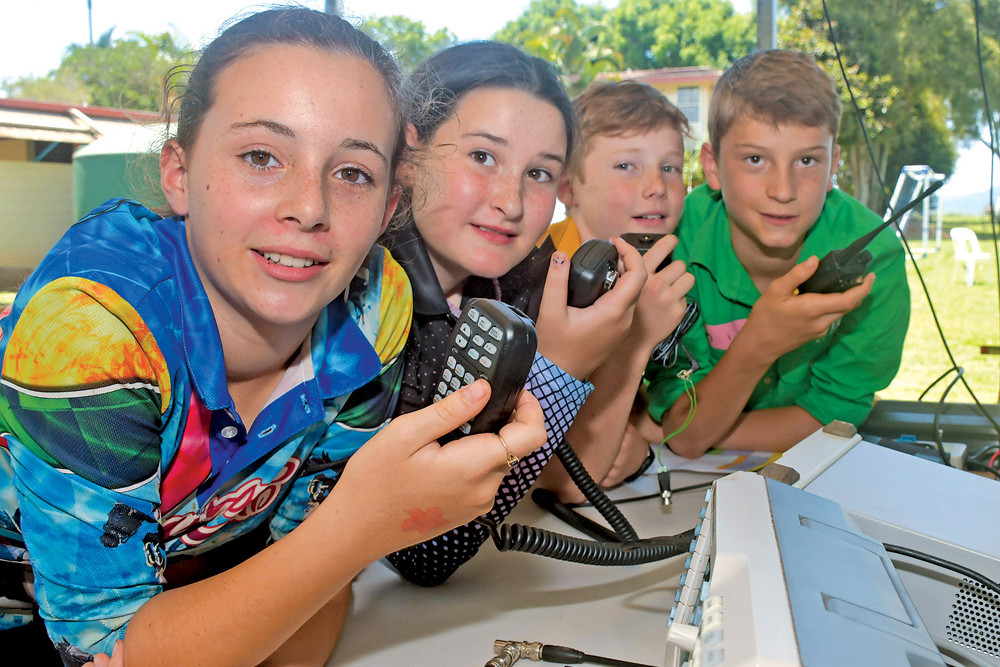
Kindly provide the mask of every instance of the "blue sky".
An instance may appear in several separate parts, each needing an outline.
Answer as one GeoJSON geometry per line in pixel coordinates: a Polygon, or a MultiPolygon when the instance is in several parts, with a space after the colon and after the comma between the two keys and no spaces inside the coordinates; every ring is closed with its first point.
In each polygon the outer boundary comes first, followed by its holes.
{"type": "MultiPolygon", "coordinates": [[[[85,44],[89,40],[87,0],[58,0],[43,2],[22,0],[4,3],[4,19],[9,27],[0,43],[0,81],[29,75],[42,76],[57,67],[67,46],[73,43],[85,44]]],[[[114,26],[116,36],[132,31],[152,33],[172,30],[197,48],[213,37],[222,23],[233,16],[280,3],[242,0],[168,0],[161,2],[142,0],[90,0],[94,39],[114,26]]],[[[470,11],[469,0],[343,0],[346,17],[401,14],[420,21],[431,31],[445,26],[463,40],[486,38],[509,21],[517,17],[529,5],[529,0],[499,0],[477,3],[474,11],[470,11]]],[[[955,174],[940,193],[945,196],[981,191],[988,187],[989,153],[983,146],[963,151],[955,174]]],[[[733,0],[737,11],[746,12],[755,4],[755,0],[733,0]]],[[[324,0],[301,0],[299,4],[316,8],[324,7],[324,0]]],[[[603,0],[603,6],[613,6],[618,0],[603,0]]]]}

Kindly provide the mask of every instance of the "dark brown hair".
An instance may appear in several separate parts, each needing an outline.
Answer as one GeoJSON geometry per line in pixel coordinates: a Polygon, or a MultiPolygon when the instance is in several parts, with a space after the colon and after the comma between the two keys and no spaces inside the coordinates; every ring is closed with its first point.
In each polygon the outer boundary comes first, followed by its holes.
{"type": "Polygon", "coordinates": [[[402,76],[394,60],[379,43],[341,18],[334,15],[301,7],[287,7],[263,11],[237,20],[226,28],[204,49],[185,84],[175,84],[176,79],[183,76],[187,68],[176,69],[168,75],[165,90],[182,89],[176,121],[176,140],[184,150],[190,150],[197,136],[203,118],[214,102],[214,84],[219,74],[237,59],[262,47],[284,44],[311,46],[324,51],[354,55],[371,64],[381,75],[394,108],[397,128],[397,140],[391,163],[394,171],[404,153],[407,118],[402,76]]]}

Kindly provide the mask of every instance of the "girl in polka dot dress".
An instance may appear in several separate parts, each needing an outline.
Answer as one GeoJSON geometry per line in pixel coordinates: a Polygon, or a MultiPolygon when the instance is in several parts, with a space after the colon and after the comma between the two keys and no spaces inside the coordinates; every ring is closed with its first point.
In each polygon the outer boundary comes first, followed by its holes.
{"type": "MultiPolygon", "coordinates": [[[[411,83],[425,110],[409,129],[408,141],[415,155],[399,177],[409,202],[400,224],[393,227],[384,242],[409,275],[414,294],[414,318],[407,344],[403,384],[397,415],[429,405],[444,361],[449,336],[465,301],[478,297],[499,299],[522,310],[537,323],[538,349],[526,387],[544,407],[548,440],[544,446],[525,458],[504,478],[487,518],[501,523],[538,477],[592,389],[587,377],[608,355],[630,326],[635,303],[647,276],[637,251],[618,239],[614,241],[621,257],[620,277],[614,288],[588,308],[567,307],[568,257],[548,243],[535,247],[552,218],[560,178],[568,162],[577,130],[572,104],[551,65],[504,43],[474,42],[448,48],[424,62],[413,74],[411,83]]],[[[439,537],[390,555],[389,560],[406,579],[425,585],[440,584],[475,553],[489,535],[485,527],[471,522],[439,537]]]]}

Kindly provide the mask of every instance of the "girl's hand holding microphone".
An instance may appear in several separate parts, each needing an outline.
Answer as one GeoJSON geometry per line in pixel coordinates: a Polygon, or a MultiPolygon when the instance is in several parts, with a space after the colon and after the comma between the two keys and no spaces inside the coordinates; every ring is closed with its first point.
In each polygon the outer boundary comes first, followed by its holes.
{"type": "Polygon", "coordinates": [[[489,399],[491,388],[487,381],[480,379],[423,409],[397,417],[350,458],[342,476],[331,493],[372,512],[378,512],[384,520],[382,529],[372,532],[367,540],[373,559],[422,541],[468,522],[492,509],[495,494],[502,479],[519,460],[545,443],[546,434],[542,410],[536,399],[526,391],[521,392],[512,418],[499,432],[471,435],[440,445],[438,439],[464,424],[481,411],[489,399]]]}

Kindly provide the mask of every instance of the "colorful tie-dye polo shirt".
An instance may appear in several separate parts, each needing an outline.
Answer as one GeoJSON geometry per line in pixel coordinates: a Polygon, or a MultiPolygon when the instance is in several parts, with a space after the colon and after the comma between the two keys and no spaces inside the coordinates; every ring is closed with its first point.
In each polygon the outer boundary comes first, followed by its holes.
{"type": "Polygon", "coordinates": [[[253,424],[248,427],[238,417],[228,391],[220,339],[209,302],[190,258],[181,218],[162,218],[132,202],[113,199],[70,228],[26,283],[0,321],[0,559],[19,562],[30,554],[36,597],[51,637],[67,659],[80,660],[99,650],[108,653],[140,606],[163,589],[165,564],[174,556],[203,554],[268,522],[275,540],[290,532],[328,493],[347,459],[385,424],[395,408],[401,364],[397,364],[409,331],[412,307],[409,281],[387,251],[374,248],[344,296],[332,302],[321,314],[299,356],[253,424]]]}

